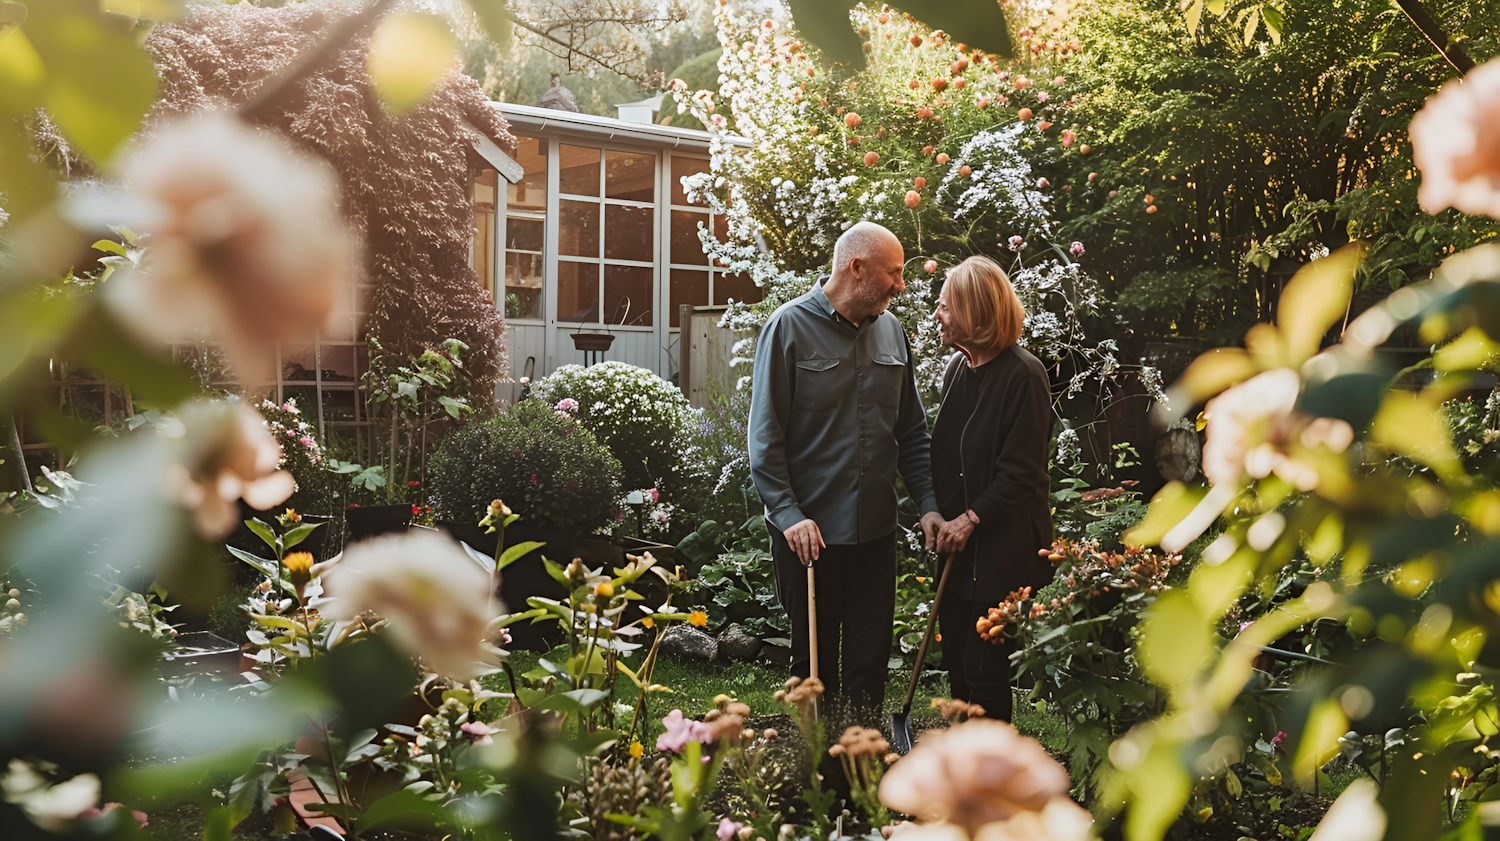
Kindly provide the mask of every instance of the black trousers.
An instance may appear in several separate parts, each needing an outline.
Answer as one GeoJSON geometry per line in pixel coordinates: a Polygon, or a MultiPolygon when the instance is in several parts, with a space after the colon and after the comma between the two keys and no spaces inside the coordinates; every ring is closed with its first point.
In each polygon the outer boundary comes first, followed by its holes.
{"type": "MultiPolygon", "coordinates": [[[[825,684],[827,696],[844,700],[859,710],[878,712],[883,701],[893,634],[896,562],[895,531],[886,536],[859,544],[826,546],[814,564],[820,679],[825,684]]],[[[779,529],[768,525],[772,538],[773,558],[778,598],[790,619],[792,638],[792,675],[809,677],[810,664],[807,612],[807,572],[779,529]]]]}
{"type": "Polygon", "coordinates": [[[939,612],[939,626],[942,632],[942,668],[947,671],[953,698],[981,705],[986,711],[986,718],[1010,722],[1013,714],[1013,701],[1009,656],[1015,649],[1014,640],[998,646],[980,638],[976,630],[976,622],[998,603],[965,599],[953,593],[945,593],[939,612]]]}

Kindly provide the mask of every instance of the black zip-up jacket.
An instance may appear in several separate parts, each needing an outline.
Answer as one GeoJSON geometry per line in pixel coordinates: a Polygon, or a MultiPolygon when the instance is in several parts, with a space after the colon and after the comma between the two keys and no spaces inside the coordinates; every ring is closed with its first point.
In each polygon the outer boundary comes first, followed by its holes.
{"type": "Polygon", "coordinates": [[[940,514],[950,520],[972,508],[979,520],[963,551],[956,556],[948,588],[961,598],[997,603],[1022,586],[1041,587],[1052,579],[1052,565],[1037,552],[1052,545],[1053,531],[1048,497],[1050,484],[1046,466],[1052,417],[1049,380],[1041,362],[1019,345],[1012,345],[978,368],[970,368],[962,354],[957,353],[945,372],[942,404],[932,438],[933,476],[940,514]]]}

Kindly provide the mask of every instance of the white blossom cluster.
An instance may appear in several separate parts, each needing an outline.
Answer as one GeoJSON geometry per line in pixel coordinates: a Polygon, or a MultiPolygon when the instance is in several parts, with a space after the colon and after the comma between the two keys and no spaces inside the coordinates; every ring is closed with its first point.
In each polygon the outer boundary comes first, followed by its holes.
{"type": "Polygon", "coordinates": [[[1020,141],[1027,128],[1026,123],[1018,123],[980,132],[964,143],[957,155],[952,158],[937,194],[939,201],[951,201],[954,206],[954,219],[961,219],[1003,211],[1008,218],[1030,235],[1045,233],[1052,228],[1048,212],[1049,195],[1036,188],[1031,166],[1022,151],[1020,141]],[[960,172],[966,165],[972,170],[967,177],[961,177],[960,172]]]}

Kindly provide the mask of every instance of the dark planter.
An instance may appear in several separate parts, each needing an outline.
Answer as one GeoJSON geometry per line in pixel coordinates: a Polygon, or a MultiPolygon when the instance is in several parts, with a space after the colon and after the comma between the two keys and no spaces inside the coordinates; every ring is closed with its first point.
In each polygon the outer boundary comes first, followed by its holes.
{"type": "Polygon", "coordinates": [[[614,334],[602,333],[588,333],[581,332],[571,334],[572,340],[577,350],[584,352],[603,352],[610,348],[615,338],[614,334]]]}
{"type": "Polygon", "coordinates": [[[351,544],[366,539],[390,533],[406,532],[413,512],[410,504],[398,504],[396,505],[362,506],[347,509],[345,516],[347,527],[347,543],[351,544]]]}

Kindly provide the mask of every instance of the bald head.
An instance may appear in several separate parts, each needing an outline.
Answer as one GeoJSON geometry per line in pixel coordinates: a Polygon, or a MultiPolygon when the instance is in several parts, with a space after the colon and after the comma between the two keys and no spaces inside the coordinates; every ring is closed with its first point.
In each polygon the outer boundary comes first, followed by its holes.
{"type": "Polygon", "coordinates": [[[851,259],[856,258],[870,259],[879,255],[881,251],[893,248],[900,250],[901,246],[895,235],[885,227],[874,222],[862,221],[853,225],[840,236],[835,245],[833,260],[833,274],[837,275],[842,271],[848,271],[851,259]]]}
{"type": "Polygon", "coordinates": [[[859,222],[844,232],[836,243],[831,275],[824,285],[824,291],[830,302],[840,314],[857,324],[867,318],[884,312],[892,297],[903,290],[904,250],[895,235],[883,226],[872,222],[859,222]]]}

